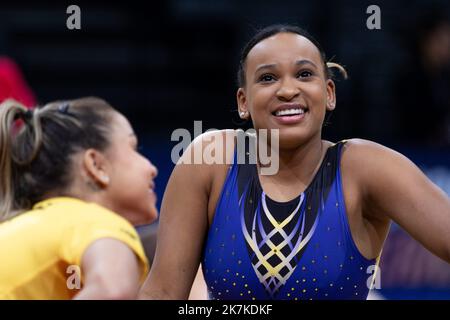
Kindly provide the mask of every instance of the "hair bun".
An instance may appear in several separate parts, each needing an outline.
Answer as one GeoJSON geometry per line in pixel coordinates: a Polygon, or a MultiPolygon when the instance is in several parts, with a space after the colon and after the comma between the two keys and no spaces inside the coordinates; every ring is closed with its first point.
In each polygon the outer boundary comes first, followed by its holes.
{"type": "Polygon", "coordinates": [[[346,79],[348,78],[348,74],[344,67],[341,65],[337,63],[333,62],[327,62],[326,65],[328,69],[334,68],[338,69],[342,76],[346,79]]]}

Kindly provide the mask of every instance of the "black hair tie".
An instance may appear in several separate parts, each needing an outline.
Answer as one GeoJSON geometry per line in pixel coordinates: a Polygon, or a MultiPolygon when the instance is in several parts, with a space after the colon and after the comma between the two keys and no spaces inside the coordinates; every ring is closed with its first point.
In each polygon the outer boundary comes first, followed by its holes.
{"type": "Polygon", "coordinates": [[[34,111],[33,109],[29,109],[27,110],[21,110],[21,112],[16,113],[14,117],[14,121],[21,119],[22,120],[26,123],[30,123],[33,117],[34,111]]]}
{"type": "Polygon", "coordinates": [[[23,118],[25,121],[29,121],[32,120],[34,112],[34,110],[33,109],[29,109],[23,113],[23,118]]]}

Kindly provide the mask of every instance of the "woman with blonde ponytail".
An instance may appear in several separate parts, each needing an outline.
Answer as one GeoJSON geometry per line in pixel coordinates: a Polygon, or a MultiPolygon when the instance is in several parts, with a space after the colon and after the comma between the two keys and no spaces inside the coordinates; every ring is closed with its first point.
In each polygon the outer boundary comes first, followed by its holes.
{"type": "MultiPolygon", "coordinates": [[[[0,193],[2,196],[0,204],[0,221],[7,219],[17,213],[13,211],[15,201],[14,198],[14,191],[12,166],[14,162],[18,164],[24,163],[24,160],[19,158],[12,152],[13,144],[10,136],[13,132],[15,120],[20,118],[28,122],[32,119],[37,119],[37,117],[33,117],[33,110],[27,108],[14,100],[7,100],[1,105],[0,112],[0,171],[2,175],[0,179],[0,193]]],[[[35,120],[32,126],[33,130],[28,130],[26,131],[28,135],[33,134],[34,138],[32,151],[30,157],[34,157],[42,139],[39,128],[40,122],[35,120]]]]}
{"type": "Polygon", "coordinates": [[[153,191],[157,169],[145,158],[137,152],[137,138],[126,118],[101,99],[89,97],[75,100],[55,102],[30,110],[13,100],[7,100],[0,105],[0,244],[0,299],[128,299],[136,297],[139,285],[148,271],[148,262],[137,234],[133,226],[151,222],[157,218],[156,197],[153,191]]]}

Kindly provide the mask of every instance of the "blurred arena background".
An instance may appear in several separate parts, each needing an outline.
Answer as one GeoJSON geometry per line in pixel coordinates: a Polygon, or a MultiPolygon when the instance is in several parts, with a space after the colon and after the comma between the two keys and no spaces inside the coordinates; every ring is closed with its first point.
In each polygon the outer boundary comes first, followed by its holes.
{"type": "MultiPolygon", "coordinates": [[[[240,49],[255,29],[274,23],[292,23],[307,29],[322,45],[330,58],[346,67],[350,77],[348,81],[337,81],[337,107],[325,132],[325,138],[335,141],[351,137],[364,138],[385,144],[407,155],[437,184],[450,196],[450,20],[450,4],[449,0],[433,1],[420,0],[380,1],[285,0],[281,1],[195,0],[166,0],[146,5],[128,0],[117,4],[106,1],[80,1],[76,3],[81,8],[81,30],[68,30],[66,8],[73,3],[42,1],[16,1],[0,3],[0,100],[12,96],[29,105],[42,104],[53,100],[93,95],[104,98],[128,117],[137,131],[144,152],[158,167],[157,190],[160,202],[168,178],[172,169],[171,150],[179,142],[171,140],[171,133],[178,128],[184,128],[193,133],[195,120],[203,120],[203,130],[239,127],[235,101],[236,74],[240,49]],[[366,26],[367,6],[377,4],[381,10],[381,30],[369,30],[366,26]]],[[[430,254],[394,224],[381,257],[381,290],[375,290],[375,298],[394,299],[450,299],[450,268],[448,264],[430,254]]],[[[139,228],[150,261],[154,250],[157,223],[139,228]]]]}

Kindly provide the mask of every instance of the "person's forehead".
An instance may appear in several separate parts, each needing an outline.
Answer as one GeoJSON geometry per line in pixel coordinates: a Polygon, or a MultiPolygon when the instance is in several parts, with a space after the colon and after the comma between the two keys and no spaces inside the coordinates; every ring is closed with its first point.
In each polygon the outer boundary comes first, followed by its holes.
{"type": "Polygon", "coordinates": [[[291,61],[305,59],[310,60],[318,64],[320,63],[321,59],[320,53],[317,47],[307,38],[294,33],[279,33],[261,41],[252,48],[248,54],[247,59],[247,67],[251,65],[255,67],[260,64],[272,64],[287,61],[291,61]]]}
{"type": "Polygon", "coordinates": [[[121,114],[117,112],[115,112],[113,116],[113,123],[114,127],[113,128],[116,133],[120,136],[129,136],[133,134],[134,132],[132,127],[128,120],[121,114]]]}

